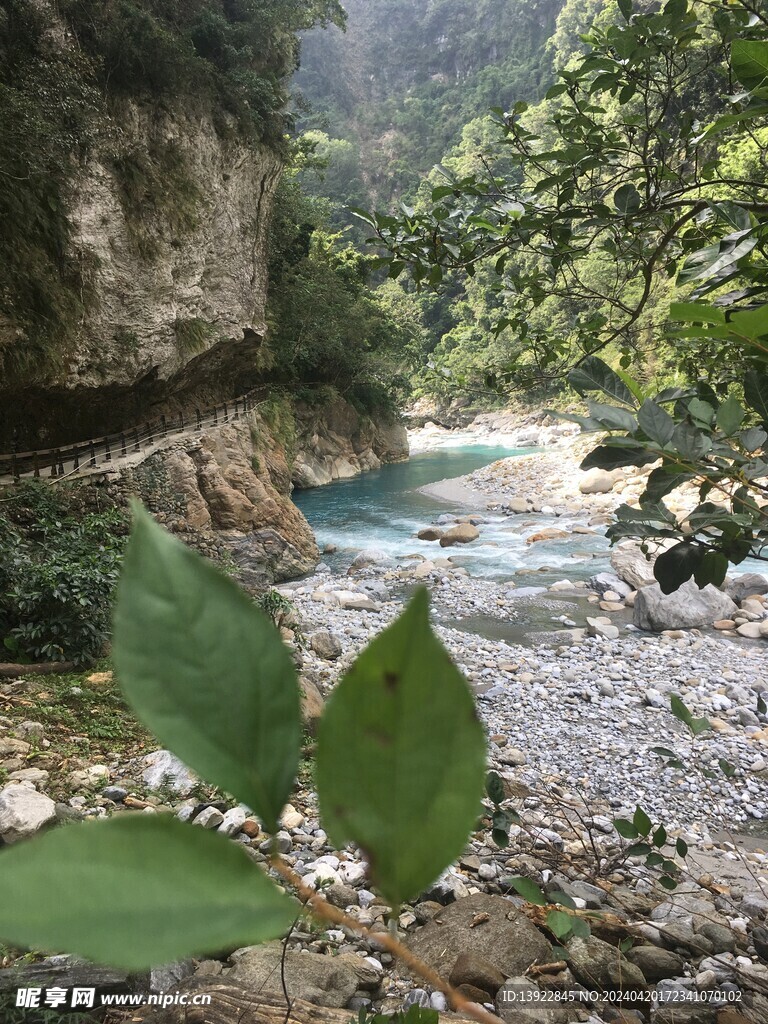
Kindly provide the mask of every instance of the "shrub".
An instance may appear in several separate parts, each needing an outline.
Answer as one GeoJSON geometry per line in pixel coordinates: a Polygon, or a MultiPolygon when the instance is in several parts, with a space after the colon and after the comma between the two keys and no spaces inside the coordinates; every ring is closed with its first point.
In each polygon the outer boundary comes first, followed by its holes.
{"type": "Polygon", "coordinates": [[[91,662],[101,654],[108,637],[112,598],[119,569],[127,526],[125,514],[117,510],[77,514],[62,495],[43,484],[25,485],[7,500],[7,511],[0,514],[0,638],[13,657],[21,662],[31,660],[91,662]]]}

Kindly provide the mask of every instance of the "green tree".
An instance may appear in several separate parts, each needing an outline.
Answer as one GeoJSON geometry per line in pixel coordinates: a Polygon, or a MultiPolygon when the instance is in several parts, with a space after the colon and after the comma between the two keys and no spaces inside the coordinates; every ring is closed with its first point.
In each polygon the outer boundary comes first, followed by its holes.
{"type": "Polygon", "coordinates": [[[768,284],[765,244],[768,225],[768,189],[759,152],[768,113],[768,14],[762,2],[704,3],[670,0],[661,7],[618,0],[614,22],[597,24],[586,38],[588,50],[562,70],[544,105],[530,110],[523,101],[495,115],[516,173],[497,177],[493,168],[460,176],[447,171],[424,209],[403,208],[401,216],[374,215],[367,219],[386,248],[390,275],[398,277],[407,266],[417,284],[436,287],[451,273],[474,275],[491,265],[504,304],[494,330],[512,330],[517,347],[514,357],[487,375],[487,384],[503,388],[570,381],[583,393],[608,389],[621,408],[606,412],[592,403],[584,429],[623,431],[596,450],[583,465],[645,465],[660,459],[668,487],[646,490],[640,513],[626,509],[614,535],[673,537],[679,543],[657,571],[666,589],[695,574],[698,582],[721,582],[729,563],[760,552],[767,536],[760,498],[768,468],[762,458],[766,423],[768,307],[760,305],[768,284]],[[623,372],[666,337],[670,343],[671,371],[692,386],[652,398],[640,380],[622,379],[623,372]],[[675,467],[701,486],[699,506],[679,525],[659,501],[674,485],[675,467]],[[597,354],[618,365],[615,373],[597,354]]]}

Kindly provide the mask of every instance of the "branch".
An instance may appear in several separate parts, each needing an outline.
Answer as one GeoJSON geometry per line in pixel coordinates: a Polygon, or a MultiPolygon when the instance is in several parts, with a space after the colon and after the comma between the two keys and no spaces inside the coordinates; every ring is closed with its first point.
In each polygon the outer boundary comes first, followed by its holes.
{"type": "Polygon", "coordinates": [[[376,933],[332,905],[319,894],[305,885],[301,877],[293,871],[291,867],[277,855],[270,858],[270,866],[295,889],[300,898],[318,918],[337,925],[341,925],[385,947],[388,952],[399,959],[411,970],[422,977],[434,988],[444,993],[456,1010],[462,1011],[481,1024],[500,1024],[500,1019],[486,1010],[479,1004],[468,1000],[388,932],[376,933]]]}

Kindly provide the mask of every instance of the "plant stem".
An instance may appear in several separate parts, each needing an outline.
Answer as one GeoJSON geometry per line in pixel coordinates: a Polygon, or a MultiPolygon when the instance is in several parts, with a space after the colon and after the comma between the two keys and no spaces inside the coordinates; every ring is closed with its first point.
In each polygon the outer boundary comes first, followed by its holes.
{"type": "Polygon", "coordinates": [[[482,1024],[500,1024],[500,1018],[489,1012],[477,1003],[470,1001],[458,992],[434,970],[417,957],[389,932],[373,933],[370,929],[332,905],[319,894],[305,885],[301,877],[279,856],[272,856],[269,863],[281,877],[295,889],[300,898],[318,918],[353,930],[363,937],[374,940],[434,988],[444,993],[453,1007],[482,1024]]]}

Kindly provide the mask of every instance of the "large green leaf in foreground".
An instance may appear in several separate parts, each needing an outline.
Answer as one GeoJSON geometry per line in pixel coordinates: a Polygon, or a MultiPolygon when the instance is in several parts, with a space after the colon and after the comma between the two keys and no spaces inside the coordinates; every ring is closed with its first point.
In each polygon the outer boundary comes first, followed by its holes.
{"type": "Polygon", "coordinates": [[[270,831],[275,831],[279,815],[290,794],[297,769],[301,736],[299,689],[293,663],[276,630],[239,587],[156,524],[147,513],[138,507],[119,585],[115,616],[114,659],[119,682],[135,711],[160,741],[203,777],[255,809],[270,831]]]}
{"type": "Polygon", "coordinates": [[[288,928],[296,914],[296,904],[277,889],[240,847],[220,836],[167,817],[125,814],[109,821],[71,825],[0,852],[0,939],[36,949],[73,952],[93,961],[129,969],[139,969],[193,955],[277,938],[288,928]]]}
{"type": "Polygon", "coordinates": [[[338,847],[349,841],[357,843],[368,857],[374,882],[393,906],[415,897],[461,853],[480,812],[486,765],[485,741],[468,685],[429,626],[427,591],[420,590],[400,618],[377,637],[361,655],[331,695],[319,727],[317,765],[318,792],[324,824],[338,847]]]}

